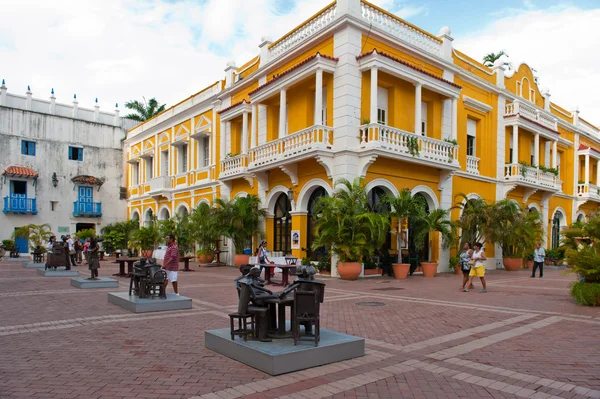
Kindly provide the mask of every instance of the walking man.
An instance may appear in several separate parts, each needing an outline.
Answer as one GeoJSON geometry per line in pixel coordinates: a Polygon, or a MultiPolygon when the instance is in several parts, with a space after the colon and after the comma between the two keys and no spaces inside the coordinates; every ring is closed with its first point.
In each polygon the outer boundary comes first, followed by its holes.
{"type": "Polygon", "coordinates": [[[542,247],[541,249],[541,245],[538,241],[538,243],[536,243],[536,248],[534,251],[534,260],[533,271],[531,277],[531,278],[535,278],[536,271],[539,266],[540,273],[539,274],[539,278],[543,278],[543,271],[544,259],[546,255],[545,251],[542,247]]]}
{"type": "Polygon", "coordinates": [[[69,234],[67,236],[68,252],[70,261],[72,266],[77,266],[75,258],[76,254],[75,246],[74,245],[74,241],[69,234]]]}
{"type": "Polygon", "coordinates": [[[166,243],[168,247],[164,255],[163,268],[167,273],[167,280],[165,283],[165,291],[170,280],[172,283],[175,295],[179,296],[177,280],[178,280],[179,254],[178,247],[175,242],[175,238],[173,234],[168,234],[166,237],[166,243]]]}

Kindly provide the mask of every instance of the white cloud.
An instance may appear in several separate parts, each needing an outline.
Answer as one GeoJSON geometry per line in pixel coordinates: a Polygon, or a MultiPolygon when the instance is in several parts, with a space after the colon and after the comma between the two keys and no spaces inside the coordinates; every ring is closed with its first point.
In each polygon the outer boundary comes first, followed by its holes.
{"type": "Polygon", "coordinates": [[[552,97],[552,101],[570,110],[576,106],[580,108],[582,117],[597,125],[600,124],[600,97],[595,93],[600,84],[600,54],[597,50],[600,46],[600,36],[595,33],[600,25],[600,10],[584,10],[573,7],[552,7],[544,10],[522,10],[510,13],[498,19],[481,31],[467,36],[456,38],[455,48],[480,61],[486,53],[505,50],[515,67],[523,62],[536,69],[540,79],[540,87],[549,87],[552,97]]]}

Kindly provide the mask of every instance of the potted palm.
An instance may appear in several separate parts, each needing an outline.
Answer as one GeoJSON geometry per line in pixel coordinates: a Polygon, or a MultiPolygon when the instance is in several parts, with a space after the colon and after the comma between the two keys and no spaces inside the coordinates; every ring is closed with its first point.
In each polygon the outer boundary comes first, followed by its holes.
{"type": "Polygon", "coordinates": [[[220,199],[216,200],[217,207],[216,214],[217,223],[219,228],[225,236],[232,239],[235,249],[234,263],[238,267],[249,262],[250,255],[244,253],[245,248],[252,240],[256,236],[264,236],[263,232],[261,228],[263,221],[267,214],[266,209],[260,207],[260,199],[256,196],[250,195],[245,197],[238,197],[231,201],[220,199]]]}
{"type": "Polygon", "coordinates": [[[395,228],[391,231],[396,234],[398,253],[397,263],[392,264],[393,271],[395,279],[403,279],[407,277],[410,270],[410,264],[406,263],[402,263],[402,248],[407,246],[408,228],[408,224],[409,217],[416,215],[420,215],[425,206],[423,197],[419,196],[413,196],[410,190],[406,188],[401,191],[397,197],[391,196],[384,197],[384,201],[391,207],[390,216],[395,218],[395,228]]]}
{"type": "Polygon", "coordinates": [[[207,264],[213,262],[214,256],[215,244],[219,238],[220,234],[217,221],[216,208],[210,206],[208,203],[202,202],[194,210],[190,216],[192,238],[197,242],[199,248],[197,251],[198,262],[202,264],[207,264]]]}
{"type": "Polygon", "coordinates": [[[314,249],[325,246],[337,255],[339,260],[337,266],[340,277],[345,280],[355,280],[361,275],[363,257],[372,255],[375,248],[381,247],[389,228],[389,220],[387,216],[369,210],[368,198],[363,179],[358,178],[351,182],[343,178],[336,183],[336,191],[333,196],[320,197],[316,205],[317,218],[314,227],[315,238],[313,244],[314,249]]]}
{"type": "Polygon", "coordinates": [[[141,227],[133,232],[131,236],[131,242],[132,246],[141,250],[141,255],[147,258],[151,258],[154,250],[156,246],[160,241],[161,237],[159,231],[158,224],[155,220],[147,226],[141,227]]]}
{"type": "Polygon", "coordinates": [[[13,238],[22,237],[30,241],[33,253],[38,254],[45,252],[44,242],[45,244],[53,234],[51,231],[51,228],[49,224],[36,225],[34,224],[30,224],[16,229],[13,233],[13,238]]]}
{"type": "Polygon", "coordinates": [[[540,241],[543,233],[542,224],[539,213],[535,212],[523,212],[522,208],[515,202],[508,200],[501,200],[491,205],[488,214],[488,223],[483,226],[485,230],[485,235],[492,241],[500,245],[503,252],[503,265],[507,271],[515,271],[520,269],[523,264],[523,257],[528,253],[533,252],[536,242],[540,241]]]}
{"type": "MultiPolygon", "coordinates": [[[[418,250],[422,249],[425,239],[431,233],[439,233],[441,236],[443,249],[447,249],[451,247],[454,242],[455,236],[455,225],[450,219],[450,211],[442,209],[435,209],[427,213],[424,207],[419,212],[415,226],[414,233],[415,241],[415,245],[418,250]]],[[[432,262],[430,258],[429,261],[420,263],[422,268],[424,277],[434,277],[437,273],[438,262],[432,262]]]]}

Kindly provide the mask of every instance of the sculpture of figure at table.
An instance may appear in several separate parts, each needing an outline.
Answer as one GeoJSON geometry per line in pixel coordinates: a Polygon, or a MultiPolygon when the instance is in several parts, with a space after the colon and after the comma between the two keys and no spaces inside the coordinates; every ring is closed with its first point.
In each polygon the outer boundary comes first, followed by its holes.
{"type": "MultiPolygon", "coordinates": [[[[282,293],[284,296],[297,289],[304,291],[316,291],[319,298],[319,302],[323,304],[324,298],[325,283],[314,278],[314,276],[317,272],[316,268],[311,265],[301,265],[296,268],[296,275],[298,276],[294,282],[286,287],[282,293]]],[[[306,334],[312,334],[312,323],[305,323],[304,325],[306,334]]]]}
{"type": "Polygon", "coordinates": [[[236,288],[238,292],[238,297],[239,295],[240,288],[239,284],[239,281],[244,278],[245,278],[248,273],[253,266],[249,264],[242,264],[239,269],[241,276],[238,277],[234,280],[236,288]]]}
{"type": "Polygon", "coordinates": [[[264,287],[265,281],[260,278],[260,274],[261,270],[258,266],[253,266],[248,272],[245,277],[241,278],[238,282],[243,282],[250,285],[252,289],[252,293],[251,298],[252,303],[257,306],[266,306],[265,301],[266,299],[279,298],[283,297],[282,292],[274,293],[264,287]]]}

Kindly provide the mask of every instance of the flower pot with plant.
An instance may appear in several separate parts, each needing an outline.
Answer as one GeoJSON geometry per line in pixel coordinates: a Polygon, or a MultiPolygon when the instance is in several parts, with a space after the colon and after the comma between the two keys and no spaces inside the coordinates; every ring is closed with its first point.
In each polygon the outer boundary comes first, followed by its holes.
{"type": "Polygon", "coordinates": [[[263,220],[267,214],[267,210],[260,207],[260,199],[254,195],[250,195],[245,197],[237,197],[231,201],[220,199],[216,199],[217,208],[216,213],[217,223],[223,235],[232,239],[235,251],[234,263],[238,267],[249,262],[250,255],[244,254],[244,249],[252,243],[252,239],[257,236],[264,236],[261,226],[263,220]]]}
{"type": "Polygon", "coordinates": [[[533,253],[527,253],[525,256],[525,261],[526,267],[530,270],[532,270],[534,261],[533,262],[534,257],[533,253]]]}
{"type": "Polygon", "coordinates": [[[460,257],[456,256],[454,256],[449,258],[449,268],[450,272],[452,272],[456,274],[462,274],[462,271],[460,265],[460,257]]]}
{"type": "Polygon", "coordinates": [[[30,242],[30,248],[34,253],[39,254],[45,252],[45,245],[53,234],[51,231],[51,228],[49,224],[36,225],[34,224],[30,224],[16,229],[13,233],[13,239],[16,239],[18,237],[22,237],[26,239],[30,242]]]}
{"type": "Polygon", "coordinates": [[[141,250],[141,255],[147,258],[151,258],[154,250],[159,243],[160,243],[161,237],[158,226],[158,222],[155,220],[147,225],[149,226],[142,227],[132,233],[131,238],[131,245],[136,248],[141,250]]]}
{"type": "Polygon", "coordinates": [[[366,276],[381,276],[382,274],[382,270],[379,266],[379,265],[372,256],[364,260],[364,268],[363,275],[366,276]]]}
{"type": "Polygon", "coordinates": [[[109,253],[113,253],[120,249],[127,249],[130,245],[133,232],[139,229],[139,222],[136,220],[130,220],[125,222],[118,222],[107,225],[102,228],[102,242],[103,250],[109,253]]]}
{"type": "Polygon", "coordinates": [[[317,269],[318,269],[320,274],[325,275],[331,275],[331,258],[329,254],[324,256],[320,257],[317,265],[317,269]]]}
{"type": "Polygon", "coordinates": [[[215,245],[220,236],[219,220],[217,214],[217,208],[211,206],[205,202],[201,202],[190,215],[191,228],[191,232],[193,239],[198,245],[197,255],[199,264],[207,264],[213,262],[214,258],[215,245]]]}
{"type": "MultiPolygon", "coordinates": [[[[416,249],[421,250],[426,239],[433,233],[439,233],[441,236],[443,249],[447,249],[451,247],[454,242],[456,236],[455,232],[456,228],[455,224],[450,219],[450,212],[443,209],[435,209],[427,212],[425,207],[418,210],[413,227],[416,249]]],[[[434,277],[437,273],[438,263],[430,261],[420,263],[424,277],[434,277]]]]}
{"type": "Polygon", "coordinates": [[[315,238],[313,244],[314,249],[324,246],[330,248],[333,253],[339,257],[337,266],[340,277],[345,280],[355,280],[361,275],[363,258],[371,256],[376,248],[381,247],[389,230],[389,220],[387,215],[378,214],[370,209],[364,179],[358,178],[351,182],[342,178],[335,185],[340,188],[331,196],[321,197],[317,200],[315,213],[319,215],[315,222],[314,231],[315,238]]]}
{"type": "MultiPolygon", "coordinates": [[[[392,232],[396,234],[397,248],[407,248],[409,218],[413,217],[421,214],[421,210],[425,208],[425,204],[422,196],[413,196],[410,190],[406,188],[399,192],[397,197],[387,195],[384,198],[384,202],[388,204],[390,208],[390,216],[394,218],[396,222],[392,232]]],[[[399,249],[397,263],[392,264],[395,279],[403,279],[407,277],[410,270],[410,264],[402,263],[402,251],[399,249]]]]}

